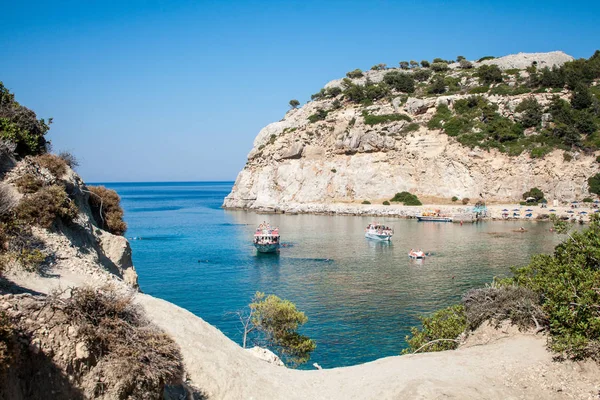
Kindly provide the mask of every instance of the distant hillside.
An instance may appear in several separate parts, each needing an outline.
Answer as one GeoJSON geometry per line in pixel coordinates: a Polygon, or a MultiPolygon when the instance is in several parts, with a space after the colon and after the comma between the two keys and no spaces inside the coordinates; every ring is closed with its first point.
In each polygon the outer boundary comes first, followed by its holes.
{"type": "Polygon", "coordinates": [[[400,68],[388,68],[380,63],[367,71],[356,70],[348,72],[346,78],[333,80],[312,96],[312,100],[298,109],[294,100],[284,118],[263,128],[256,137],[245,168],[240,172],[232,192],[225,200],[224,207],[279,210],[292,209],[294,204],[378,201],[391,198],[395,192],[407,191],[432,198],[448,199],[453,196],[512,202],[532,187],[540,187],[550,200],[573,200],[588,196],[587,180],[600,170],[596,158],[600,144],[600,50],[591,57],[578,60],[561,52],[518,54],[499,58],[485,57],[477,61],[468,61],[461,56],[456,60],[410,61],[400,62],[400,68]]]}

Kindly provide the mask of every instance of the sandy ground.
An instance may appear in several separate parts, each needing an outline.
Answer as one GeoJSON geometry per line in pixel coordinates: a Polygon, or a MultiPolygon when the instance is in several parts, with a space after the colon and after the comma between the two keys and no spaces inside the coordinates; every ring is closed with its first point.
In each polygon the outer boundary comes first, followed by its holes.
{"type": "MultiPolygon", "coordinates": [[[[456,351],[389,357],[357,366],[311,371],[300,371],[272,365],[243,350],[214,327],[188,311],[166,301],[139,293],[135,300],[144,307],[151,320],[172,336],[182,349],[189,381],[204,392],[209,399],[456,399],[600,399],[600,367],[593,363],[555,362],[545,346],[545,336],[518,332],[513,328],[493,329],[487,326],[479,329],[456,351]]],[[[57,269],[50,278],[22,273],[9,276],[16,284],[45,294],[54,288],[90,283],[101,284],[102,278],[91,280],[68,269],[57,269]]]]}

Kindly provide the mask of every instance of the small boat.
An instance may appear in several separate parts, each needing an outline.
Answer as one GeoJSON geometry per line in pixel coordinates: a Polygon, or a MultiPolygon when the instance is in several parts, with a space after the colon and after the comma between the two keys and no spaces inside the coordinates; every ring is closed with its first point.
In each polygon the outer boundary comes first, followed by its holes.
{"type": "Polygon", "coordinates": [[[409,258],[418,259],[423,259],[427,256],[426,255],[423,251],[418,251],[411,250],[408,254],[409,258]]]}
{"type": "Polygon", "coordinates": [[[261,224],[255,231],[253,243],[258,252],[265,253],[269,253],[278,252],[280,245],[280,237],[279,233],[278,228],[271,228],[269,224],[261,224]]]}
{"type": "Polygon", "coordinates": [[[365,237],[371,239],[385,241],[390,241],[394,233],[393,229],[378,223],[369,224],[365,230],[365,237]]]}
{"type": "Polygon", "coordinates": [[[418,221],[427,222],[427,221],[432,222],[453,222],[453,218],[451,216],[443,214],[440,213],[440,210],[435,210],[437,211],[424,212],[419,216],[417,216],[418,221]]]}

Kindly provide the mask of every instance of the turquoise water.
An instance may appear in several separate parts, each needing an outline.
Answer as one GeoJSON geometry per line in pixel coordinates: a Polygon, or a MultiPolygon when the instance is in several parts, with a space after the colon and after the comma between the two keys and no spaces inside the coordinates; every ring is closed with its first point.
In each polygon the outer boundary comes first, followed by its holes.
{"type": "Polygon", "coordinates": [[[418,324],[417,316],[456,302],[467,289],[484,285],[495,276],[507,274],[511,265],[523,265],[533,253],[550,252],[560,238],[549,232],[549,225],[531,222],[495,222],[474,224],[428,223],[392,218],[378,218],[379,222],[394,227],[396,233],[391,243],[376,242],[364,238],[364,227],[374,219],[363,217],[299,215],[261,215],[250,212],[221,210],[220,206],[231,188],[233,182],[209,182],[205,183],[129,183],[105,184],[120,193],[128,227],[127,238],[142,237],[131,241],[134,262],[138,272],[141,289],[146,293],[165,299],[189,310],[217,327],[233,340],[241,343],[239,323],[232,313],[247,306],[256,290],[272,293],[292,301],[310,317],[302,332],[316,340],[318,346],[310,360],[326,368],[351,365],[397,354],[405,347],[405,337],[411,326],[418,324]],[[280,228],[283,243],[289,244],[277,255],[256,253],[251,242],[255,226],[265,220],[280,228]],[[419,248],[434,254],[425,260],[408,260],[407,253],[410,248],[419,248]],[[528,232],[514,233],[522,225],[528,232]]]}

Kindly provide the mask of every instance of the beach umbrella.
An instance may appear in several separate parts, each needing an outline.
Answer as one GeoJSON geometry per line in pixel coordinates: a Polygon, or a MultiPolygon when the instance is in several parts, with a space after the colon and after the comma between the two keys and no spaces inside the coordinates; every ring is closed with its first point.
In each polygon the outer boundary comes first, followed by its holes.
{"type": "Polygon", "coordinates": [[[544,197],[540,202],[545,204],[546,202],[547,204],[547,201],[544,197]]]}
{"type": "Polygon", "coordinates": [[[600,204],[600,200],[594,200],[594,203],[598,204],[599,202],[600,204]]]}
{"type": "Polygon", "coordinates": [[[524,211],[529,212],[534,211],[531,209],[528,209],[524,211]]]}
{"type": "Polygon", "coordinates": [[[569,213],[571,214],[575,212],[574,211],[570,210],[566,212],[569,213]]]}
{"type": "Polygon", "coordinates": [[[504,209],[501,211],[505,212],[510,211],[508,209],[504,209]]]}
{"type": "Polygon", "coordinates": [[[550,209],[549,212],[556,212],[556,210],[554,209],[550,209]]]}
{"type": "Polygon", "coordinates": [[[587,214],[587,212],[583,211],[582,211],[578,214],[587,214]]]}
{"type": "Polygon", "coordinates": [[[526,201],[535,200],[535,198],[533,197],[528,197],[527,196],[526,201]]]}
{"type": "Polygon", "coordinates": [[[570,204],[576,204],[579,202],[576,201],[574,201],[570,204]]]}
{"type": "Polygon", "coordinates": [[[514,209],[511,211],[519,211],[519,209],[514,209]]]}
{"type": "Polygon", "coordinates": [[[600,212],[600,210],[596,209],[598,210],[594,210],[594,213],[596,213],[600,212]]]}

